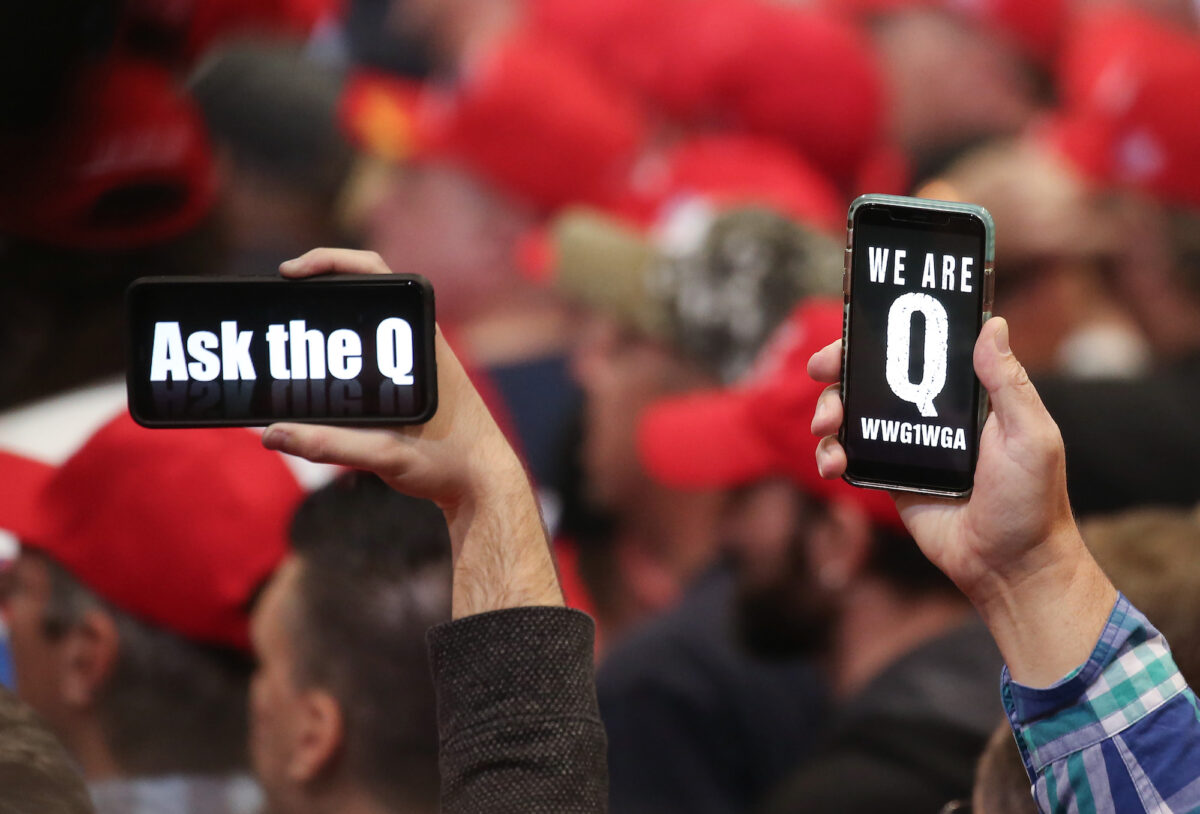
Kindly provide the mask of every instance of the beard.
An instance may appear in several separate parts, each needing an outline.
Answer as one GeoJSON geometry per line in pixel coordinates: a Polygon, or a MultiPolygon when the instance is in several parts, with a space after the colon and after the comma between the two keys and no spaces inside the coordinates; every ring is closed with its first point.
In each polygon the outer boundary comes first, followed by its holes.
{"type": "Polygon", "coordinates": [[[752,583],[744,579],[739,583],[735,596],[734,622],[736,635],[741,645],[754,657],[770,661],[782,661],[805,657],[818,657],[827,654],[832,644],[832,629],[837,617],[835,596],[817,582],[807,555],[804,534],[799,534],[788,544],[786,560],[768,580],[752,583]]]}

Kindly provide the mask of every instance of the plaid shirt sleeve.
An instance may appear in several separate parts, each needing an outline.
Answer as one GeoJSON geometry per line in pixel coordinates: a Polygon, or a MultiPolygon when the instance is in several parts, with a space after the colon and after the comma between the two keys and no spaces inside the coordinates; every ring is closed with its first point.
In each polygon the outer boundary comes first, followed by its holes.
{"type": "Polygon", "coordinates": [[[1032,792],[1040,812],[1182,814],[1200,811],[1200,708],[1173,661],[1165,639],[1122,594],[1117,601],[1096,646],[1086,663],[1055,685],[1042,690],[1013,683],[1006,668],[1002,675],[1002,700],[1033,787],[1032,792]]]}

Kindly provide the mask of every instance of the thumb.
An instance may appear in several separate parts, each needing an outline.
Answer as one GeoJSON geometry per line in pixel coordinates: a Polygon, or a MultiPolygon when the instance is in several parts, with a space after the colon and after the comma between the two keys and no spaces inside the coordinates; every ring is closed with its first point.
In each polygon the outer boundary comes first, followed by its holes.
{"type": "Polygon", "coordinates": [[[1006,434],[1019,433],[1025,428],[1032,427],[1045,411],[1025,369],[1012,352],[1009,343],[1009,331],[1007,323],[1003,318],[993,317],[986,322],[977,340],[974,351],[974,365],[976,374],[987,391],[996,417],[1006,434]]]}

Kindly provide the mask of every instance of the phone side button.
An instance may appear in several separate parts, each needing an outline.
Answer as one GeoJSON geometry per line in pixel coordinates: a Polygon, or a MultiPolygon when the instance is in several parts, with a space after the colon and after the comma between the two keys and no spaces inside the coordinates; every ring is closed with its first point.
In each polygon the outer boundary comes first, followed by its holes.
{"type": "Polygon", "coordinates": [[[850,268],[851,250],[847,249],[844,254],[844,261],[842,283],[842,292],[844,296],[848,296],[850,292],[850,268]]]}

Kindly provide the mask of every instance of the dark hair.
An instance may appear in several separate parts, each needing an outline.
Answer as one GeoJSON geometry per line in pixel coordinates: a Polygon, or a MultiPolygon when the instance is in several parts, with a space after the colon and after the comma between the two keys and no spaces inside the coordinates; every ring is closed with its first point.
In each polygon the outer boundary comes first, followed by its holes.
{"type": "Polygon", "coordinates": [[[43,619],[45,633],[52,638],[61,638],[91,610],[101,610],[113,619],[119,637],[116,665],[99,693],[98,713],[107,744],[118,764],[128,774],[221,773],[247,770],[247,713],[248,687],[254,664],[247,654],[225,647],[198,643],[130,616],[97,596],[54,561],[45,558],[50,576],[50,595],[43,619]]]}
{"type": "Polygon", "coordinates": [[[31,709],[10,692],[0,688],[0,814],[91,814],[94,810],[89,794],[80,774],[65,749],[54,737],[31,709]]]}
{"type": "Polygon", "coordinates": [[[228,43],[210,53],[193,73],[189,81],[191,96],[195,99],[215,140],[228,149],[240,167],[257,171],[282,184],[293,195],[304,195],[331,207],[351,166],[354,152],[337,119],[338,100],[346,80],[342,72],[308,59],[301,47],[294,43],[245,40],[228,43]]]}
{"type": "Polygon", "coordinates": [[[1167,213],[1167,230],[1169,245],[1174,264],[1174,273],[1181,286],[1192,298],[1200,300],[1200,237],[1197,233],[1200,229],[1200,211],[1189,208],[1170,208],[1167,213]]]}
{"type": "Polygon", "coordinates": [[[364,787],[387,807],[437,811],[439,786],[436,705],[425,639],[427,628],[450,618],[450,543],[444,516],[432,503],[398,494],[373,475],[355,472],[343,476],[310,496],[298,509],[291,528],[294,551],[302,563],[298,583],[298,610],[293,640],[298,656],[296,683],[325,688],[339,701],[345,721],[347,766],[364,787]]]}
{"type": "Polygon", "coordinates": [[[930,594],[958,595],[959,591],[951,580],[924,556],[917,544],[908,534],[875,525],[868,567],[871,572],[885,579],[892,587],[910,596],[922,596],[930,594]]]}

